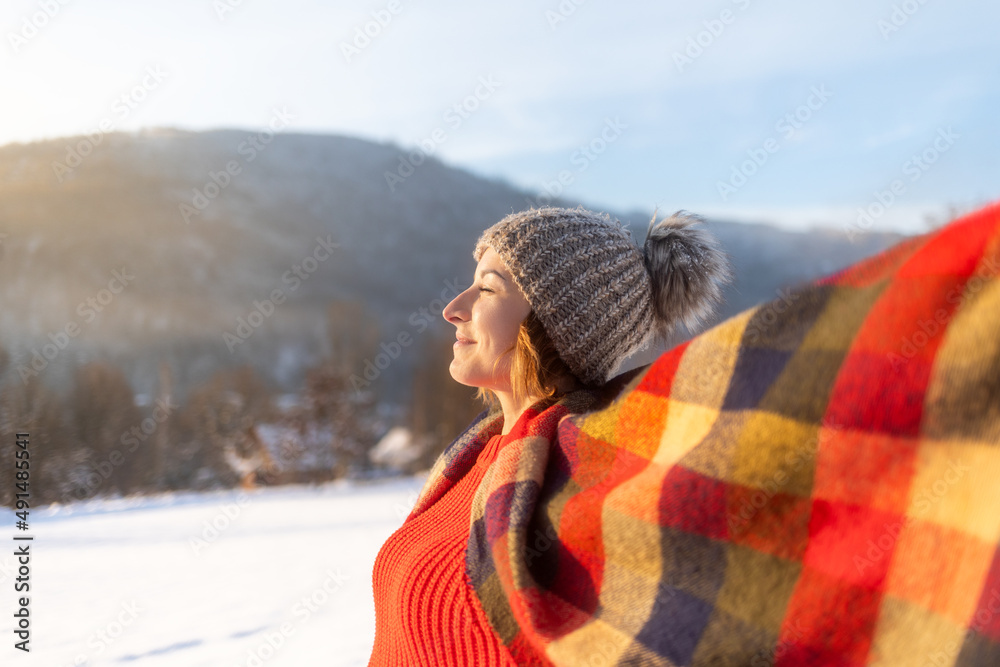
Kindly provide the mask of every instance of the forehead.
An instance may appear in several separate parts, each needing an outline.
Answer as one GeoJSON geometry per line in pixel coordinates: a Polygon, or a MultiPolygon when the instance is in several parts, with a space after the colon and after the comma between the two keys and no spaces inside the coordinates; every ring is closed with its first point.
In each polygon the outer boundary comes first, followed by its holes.
{"type": "Polygon", "coordinates": [[[491,248],[487,248],[481,257],[477,266],[477,274],[484,274],[487,272],[495,272],[501,274],[501,277],[507,278],[511,275],[505,264],[497,253],[491,248]]]}

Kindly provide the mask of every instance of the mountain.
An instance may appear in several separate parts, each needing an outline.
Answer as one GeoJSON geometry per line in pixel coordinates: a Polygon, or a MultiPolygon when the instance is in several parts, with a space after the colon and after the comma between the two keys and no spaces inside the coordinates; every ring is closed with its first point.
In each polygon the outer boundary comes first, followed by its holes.
{"type": "MultiPolygon", "coordinates": [[[[480,232],[536,195],[502,182],[484,178],[398,146],[341,136],[223,130],[198,133],[165,129],[75,137],[0,147],[0,345],[9,352],[8,378],[34,363],[57,386],[79,362],[106,357],[124,368],[137,392],[152,393],[161,361],[171,366],[180,391],[203,381],[220,367],[248,363],[280,390],[294,391],[304,369],[330,353],[339,330],[369,315],[377,328],[369,330],[368,355],[346,360],[347,367],[359,376],[376,360],[387,362],[370,373],[390,400],[403,395],[415,360],[433,332],[451,336],[439,308],[470,280],[475,265],[470,252],[480,232]]],[[[707,223],[732,258],[737,273],[720,318],[778,295],[778,290],[835,270],[898,241],[897,234],[865,234],[851,241],[838,229],[801,233],[713,219],[707,223]]],[[[631,226],[634,237],[642,241],[650,212],[609,212],[631,226]]]]}

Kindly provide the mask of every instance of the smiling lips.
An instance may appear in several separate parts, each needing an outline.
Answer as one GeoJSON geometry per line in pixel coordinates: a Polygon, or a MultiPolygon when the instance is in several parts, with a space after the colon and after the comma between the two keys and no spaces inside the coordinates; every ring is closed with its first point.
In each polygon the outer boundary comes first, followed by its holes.
{"type": "Polygon", "coordinates": [[[457,339],[453,346],[454,347],[469,345],[476,343],[471,339],[467,338],[456,332],[456,337],[457,339]]]}

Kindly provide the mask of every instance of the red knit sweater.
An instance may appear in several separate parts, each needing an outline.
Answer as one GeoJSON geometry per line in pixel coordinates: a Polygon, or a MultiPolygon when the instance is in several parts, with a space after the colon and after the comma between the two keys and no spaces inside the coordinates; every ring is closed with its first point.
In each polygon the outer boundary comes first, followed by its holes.
{"type": "Polygon", "coordinates": [[[488,466],[494,461],[504,440],[498,434],[482,450],[475,466],[428,509],[407,521],[385,542],[375,561],[373,577],[376,617],[376,634],[369,667],[425,666],[431,667],[507,666],[516,664],[491,627],[466,577],[465,559],[470,527],[471,502],[488,466]]]}

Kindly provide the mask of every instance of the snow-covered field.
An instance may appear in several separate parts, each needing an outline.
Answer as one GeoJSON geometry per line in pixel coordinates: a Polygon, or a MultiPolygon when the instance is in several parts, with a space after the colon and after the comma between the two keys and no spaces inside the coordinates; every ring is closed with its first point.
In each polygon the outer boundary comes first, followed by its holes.
{"type": "Polygon", "coordinates": [[[365,666],[375,634],[370,572],[379,547],[410,510],[424,479],[414,478],[365,483],[348,483],[197,494],[177,493],[138,499],[107,500],[32,510],[31,517],[31,653],[14,650],[15,568],[14,550],[15,518],[11,510],[0,510],[0,664],[45,667],[130,665],[204,667],[365,666]]]}

